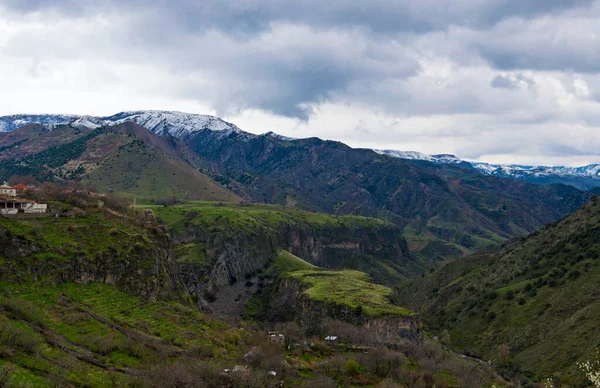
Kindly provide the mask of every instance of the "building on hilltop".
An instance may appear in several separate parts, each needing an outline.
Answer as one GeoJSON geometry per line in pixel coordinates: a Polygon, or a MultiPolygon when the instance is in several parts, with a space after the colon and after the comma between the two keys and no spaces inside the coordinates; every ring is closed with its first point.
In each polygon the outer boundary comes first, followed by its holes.
{"type": "Polygon", "coordinates": [[[37,214],[47,213],[48,209],[47,204],[38,203],[30,199],[20,198],[17,197],[17,188],[10,186],[5,182],[0,187],[0,215],[12,215],[20,213],[37,214]]]}
{"type": "Polygon", "coordinates": [[[5,215],[11,215],[21,213],[35,214],[39,214],[46,213],[48,210],[47,204],[38,203],[32,200],[6,196],[0,196],[0,214],[5,215]]]}
{"type": "Polygon", "coordinates": [[[1,186],[0,184],[0,195],[11,197],[16,197],[17,193],[17,190],[13,187],[4,182],[1,186]]]}

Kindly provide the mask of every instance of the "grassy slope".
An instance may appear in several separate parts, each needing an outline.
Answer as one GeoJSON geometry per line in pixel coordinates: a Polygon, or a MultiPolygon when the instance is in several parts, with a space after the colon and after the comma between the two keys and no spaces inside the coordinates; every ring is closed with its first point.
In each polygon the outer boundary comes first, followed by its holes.
{"type": "MultiPolygon", "coordinates": [[[[173,197],[192,198],[217,201],[238,201],[239,197],[215,182],[186,163],[156,150],[139,141],[132,141],[120,147],[103,160],[97,168],[81,177],[86,181],[106,190],[111,190],[133,194],[146,198],[162,198],[173,197]]],[[[123,137],[124,135],[113,135],[123,137]]]]}
{"type": "Polygon", "coordinates": [[[16,385],[43,387],[53,384],[60,386],[74,385],[97,386],[124,386],[135,379],[136,375],[149,367],[163,362],[165,355],[174,356],[182,351],[187,352],[206,347],[211,351],[218,349],[222,361],[239,356],[239,349],[223,339],[229,327],[220,322],[207,318],[192,308],[173,302],[146,302],[103,284],[91,284],[87,285],[65,284],[55,287],[41,287],[35,283],[23,284],[0,283],[2,291],[0,295],[0,365],[10,366],[12,371],[12,382],[16,385]],[[13,334],[13,339],[8,338],[9,333],[13,334]]]}
{"type": "MultiPolygon", "coordinates": [[[[153,268],[156,264],[151,258],[141,255],[142,250],[160,252],[157,236],[129,214],[117,215],[103,209],[89,208],[84,211],[79,210],[74,217],[15,219],[0,217],[0,235],[4,244],[0,249],[0,367],[10,370],[13,386],[80,386],[124,386],[155,365],[163,363],[166,359],[199,351],[208,354],[217,351],[222,362],[236,358],[241,350],[223,338],[231,328],[218,321],[206,317],[191,306],[182,305],[188,298],[170,291],[157,294],[165,301],[148,301],[120,291],[115,287],[100,283],[72,284],[63,279],[79,279],[79,275],[65,272],[73,269],[72,263],[78,261],[78,272],[96,271],[97,265],[120,268],[124,263],[137,262],[136,268],[153,268]]],[[[151,288],[159,286],[164,274],[156,273],[156,278],[146,276],[144,272],[135,270],[130,276],[135,279],[134,286],[118,282],[119,286],[133,292],[145,289],[144,282],[151,288]]],[[[74,204],[51,201],[52,209],[70,209],[74,204]]]]}
{"type": "Polygon", "coordinates": [[[189,150],[179,143],[171,144],[168,140],[150,133],[144,128],[129,123],[112,128],[93,130],[83,130],[65,126],[50,132],[38,126],[28,126],[7,134],[0,134],[0,173],[7,177],[18,175],[30,175],[41,181],[81,180],[103,189],[149,198],[158,198],[177,197],[209,200],[240,201],[239,197],[201,173],[188,159],[189,150]]]}
{"type": "MultiPolygon", "coordinates": [[[[241,356],[257,346],[273,355],[270,360],[286,360],[291,367],[255,365],[252,378],[261,377],[254,386],[264,386],[266,372],[262,368],[277,368],[287,387],[301,386],[307,380],[328,374],[334,364],[334,380],[342,386],[375,385],[388,375],[377,368],[388,367],[397,381],[407,383],[409,378],[423,382],[426,376],[433,375],[434,381],[455,387],[464,386],[456,375],[476,366],[463,362],[452,367],[440,364],[431,369],[432,360],[426,356],[415,358],[383,351],[386,357],[395,357],[392,365],[387,358],[373,358],[368,354],[327,347],[317,338],[306,339],[317,344],[309,349],[277,350],[265,339],[263,331],[254,332],[210,318],[186,303],[187,298],[164,295],[165,299],[154,300],[143,299],[103,283],[76,284],[60,281],[61,277],[51,265],[42,276],[33,280],[32,271],[41,263],[69,263],[77,256],[92,257],[114,251],[116,256],[105,264],[114,265],[122,260],[133,261],[143,260],[131,248],[139,241],[145,245],[154,244],[153,233],[128,217],[120,217],[100,209],[88,209],[73,218],[46,218],[19,220],[1,218],[0,231],[5,237],[21,239],[22,247],[28,246],[24,239],[35,242],[36,252],[0,250],[7,256],[0,258],[0,373],[10,371],[10,386],[75,386],[98,387],[125,386],[137,387],[166,386],[155,378],[184,381],[213,381],[210,386],[229,386],[230,381],[218,375],[222,369],[249,362],[241,356]],[[346,371],[346,360],[358,360],[358,366],[350,372],[346,371]],[[205,365],[210,366],[210,377],[206,373],[205,365]]],[[[298,271],[314,269],[310,265],[290,255],[282,255],[276,265],[298,271]]],[[[154,279],[139,277],[139,283],[154,283],[154,279]]],[[[477,370],[487,381],[491,381],[488,373],[477,370]]],[[[68,208],[69,204],[52,204],[68,208]]]]}
{"type": "Polygon", "coordinates": [[[600,342],[600,333],[597,329],[600,321],[600,201],[595,199],[578,212],[551,226],[547,227],[493,255],[482,255],[458,260],[421,279],[407,283],[399,289],[399,300],[424,312],[432,324],[441,331],[448,328],[452,345],[459,349],[473,352],[506,366],[514,362],[520,368],[531,373],[534,378],[543,378],[559,373],[565,382],[581,383],[585,382],[574,362],[592,358],[600,342]],[[499,355],[502,344],[511,349],[509,358],[499,355]]]}
{"type": "Polygon", "coordinates": [[[386,222],[378,219],[355,216],[338,216],[319,213],[313,213],[275,205],[255,204],[248,206],[239,206],[231,203],[219,204],[203,201],[189,201],[181,205],[165,207],[154,205],[139,205],[144,207],[153,209],[157,215],[171,227],[176,229],[183,227],[182,222],[193,213],[192,222],[198,224],[206,224],[216,228],[222,228],[228,224],[235,225],[245,230],[250,231],[260,226],[268,227],[275,231],[290,223],[295,224],[301,223],[318,226],[331,226],[352,227],[358,225],[370,227],[375,227],[388,224],[386,222]]]}
{"type": "Polygon", "coordinates": [[[410,315],[409,310],[393,305],[389,300],[393,292],[390,288],[370,283],[370,277],[364,273],[352,270],[328,270],[316,267],[285,251],[281,251],[273,264],[275,271],[291,278],[297,279],[308,287],[303,293],[311,299],[329,304],[340,304],[355,308],[361,307],[364,313],[371,316],[376,316],[385,314],[394,315],[410,315]]]}
{"type": "MultiPolygon", "coordinates": [[[[103,209],[88,209],[86,212],[79,211],[72,217],[53,217],[22,219],[13,219],[0,217],[0,232],[8,236],[16,235],[28,242],[22,248],[28,247],[18,257],[4,258],[0,250],[0,276],[17,280],[34,280],[41,282],[47,279],[49,283],[54,283],[57,277],[68,278],[74,274],[61,272],[69,270],[71,260],[81,260],[81,266],[89,265],[93,269],[100,259],[100,262],[111,256],[115,260],[111,264],[115,266],[125,263],[128,257],[138,254],[140,250],[158,249],[157,242],[153,237],[152,233],[140,224],[123,217],[114,216],[103,209]]],[[[66,210],[73,208],[72,204],[51,202],[50,207],[55,210],[59,208],[66,210]]],[[[154,263],[148,258],[146,263],[139,263],[143,267],[150,268],[154,263]]]]}

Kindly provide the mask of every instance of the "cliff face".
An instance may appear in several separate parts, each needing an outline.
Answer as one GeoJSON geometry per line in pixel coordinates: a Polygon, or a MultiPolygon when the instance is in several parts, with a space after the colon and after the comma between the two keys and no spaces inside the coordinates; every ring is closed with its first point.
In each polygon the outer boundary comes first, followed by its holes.
{"type": "Polygon", "coordinates": [[[205,247],[205,258],[203,263],[179,263],[179,271],[183,284],[191,294],[201,297],[206,294],[209,298],[222,288],[245,278],[259,271],[266,266],[275,255],[277,248],[277,236],[266,232],[266,230],[260,228],[250,233],[246,233],[241,230],[230,228],[218,233],[210,232],[205,228],[194,227],[186,229],[184,234],[174,235],[174,243],[178,245],[194,243],[203,243],[205,247]]]}
{"type": "MultiPolygon", "coordinates": [[[[68,282],[85,284],[93,282],[100,282],[115,286],[122,291],[150,300],[170,296],[179,295],[180,287],[169,239],[165,236],[147,231],[137,230],[141,233],[125,237],[115,230],[111,232],[100,227],[93,231],[87,231],[88,237],[103,240],[107,247],[93,251],[79,249],[68,242],[67,235],[78,232],[69,228],[63,229],[55,228],[52,237],[62,242],[56,247],[45,238],[49,235],[41,232],[36,233],[37,237],[20,231],[25,230],[23,222],[5,221],[0,226],[0,280],[16,282],[33,280],[37,282],[53,285],[68,282]]],[[[42,227],[52,228],[53,219],[46,219],[44,223],[49,222],[42,227]]]]}
{"type": "Polygon", "coordinates": [[[405,240],[394,225],[382,225],[376,228],[359,227],[349,228],[340,227],[318,228],[290,226],[279,236],[279,246],[284,249],[310,263],[320,267],[336,269],[342,268],[359,270],[367,273],[372,276],[374,280],[380,283],[393,283],[410,275],[416,274],[422,270],[422,264],[411,257],[405,240]]]}
{"type": "Polygon", "coordinates": [[[285,249],[312,264],[328,268],[348,268],[361,270],[368,273],[378,282],[392,282],[416,271],[414,266],[421,265],[410,257],[406,243],[395,226],[386,223],[377,228],[356,226],[352,228],[323,226],[318,227],[306,224],[289,224],[279,230],[260,226],[252,230],[230,226],[218,232],[202,227],[192,226],[187,228],[181,233],[174,233],[174,245],[203,244],[205,257],[202,263],[179,263],[180,276],[188,291],[196,296],[212,298],[218,290],[237,281],[241,281],[260,271],[272,261],[279,248],[285,249]]]}
{"type": "MultiPolygon", "coordinates": [[[[422,321],[417,317],[413,316],[387,315],[369,316],[361,310],[340,304],[326,303],[309,298],[304,292],[306,287],[296,279],[284,277],[280,279],[273,292],[270,306],[274,311],[275,315],[283,316],[288,319],[295,318],[299,319],[303,327],[310,331],[323,333],[325,320],[330,319],[342,321],[353,325],[363,330],[364,342],[374,346],[401,346],[410,341],[420,341],[423,337],[422,321]]],[[[331,336],[338,333],[326,333],[331,336]]]]}

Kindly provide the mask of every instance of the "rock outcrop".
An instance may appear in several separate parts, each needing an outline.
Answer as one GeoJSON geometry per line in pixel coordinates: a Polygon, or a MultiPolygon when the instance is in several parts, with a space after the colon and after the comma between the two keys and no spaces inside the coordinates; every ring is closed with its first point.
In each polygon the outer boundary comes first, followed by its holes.
{"type": "Polygon", "coordinates": [[[346,322],[362,329],[363,337],[363,342],[375,346],[401,346],[409,342],[420,341],[423,337],[422,321],[416,316],[408,316],[389,314],[370,316],[364,313],[361,309],[339,304],[327,303],[309,298],[304,292],[306,288],[300,281],[287,277],[279,279],[276,289],[272,292],[271,307],[277,315],[286,316],[287,319],[293,318],[298,319],[303,327],[309,331],[316,332],[323,332],[325,322],[330,319],[346,322]]]}
{"type": "Polygon", "coordinates": [[[410,256],[406,243],[395,225],[381,223],[377,228],[356,226],[352,227],[320,226],[305,224],[290,224],[279,230],[262,225],[250,231],[229,225],[218,232],[205,227],[189,226],[184,232],[174,233],[173,239],[176,245],[202,243],[205,247],[205,258],[203,263],[179,263],[181,279],[190,293],[201,298],[212,299],[219,289],[231,284],[248,278],[259,272],[273,260],[278,249],[285,249],[312,264],[327,268],[350,268],[364,271],[381,283],[391,283],[410,274],[418,263],[410,256]]]}

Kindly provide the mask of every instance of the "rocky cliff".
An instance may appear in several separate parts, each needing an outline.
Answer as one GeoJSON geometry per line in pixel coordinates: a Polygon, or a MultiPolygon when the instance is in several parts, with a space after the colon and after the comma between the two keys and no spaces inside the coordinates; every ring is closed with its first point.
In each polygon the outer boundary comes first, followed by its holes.
{"type": "MultiPolygon", "coordinates": [[[[363,338],[361,342],[374,346],[401,346],[410,341],[420,341],[423,337],[422,321],[416,315],[384,314],[368,314],[365,309],[353,307],[342,303],[329,303],[311,298],[306,292],[307,286],[296,279],[288,277],[281,277],[272,291],[270,307],[276,315],[284,316],[288,319],[298,319],[303,327],[309,331],[322,333],[326,330],[325,324],[329,318],[351,324],[361,329],[363,338]]],[[[339,335],[339,333],[326,333],[330,335],[339,335]]]]}
{"type": "Polygon", "coordinates": [[[150,300],[168,296],[180,295],[180,286],[169,239],[163,234],[146,229],[142,225],[126,219],[117,218],[100,210],[93,213],[72,218],[51,218],[24,220],[0,219],[0,280],[15,282],[29,281],[33,280],[41,284],[54,285],[68,282],[83,283],[100,282],[115,286],[121,290],[150,300]]]}
{"type": "Polygon", "coordinates": [[[178,233],[173,233],[174,243],[179,246],[194,244],[202,244],[204,260],[189,262],[180,261],[179,266],[182,280],[191,294],[211,300],[218,290],[228,285],[248,278],[259,272],[273,260],[279,248],[285,249],[310,263],[327,268],[351,268],[367,272],[377,281],[382,283],[391,282],[417,272],[414,267],[422,265],[411,258],[406,243],[394,225],[382,223],[376,227],[369,225],[316,225],[308,223],[289,223],[278,229],[263,225],[259,225],[250,230],[229,224],[222,229],[215,230],[204,226],[188,226],[178,233]]]}

